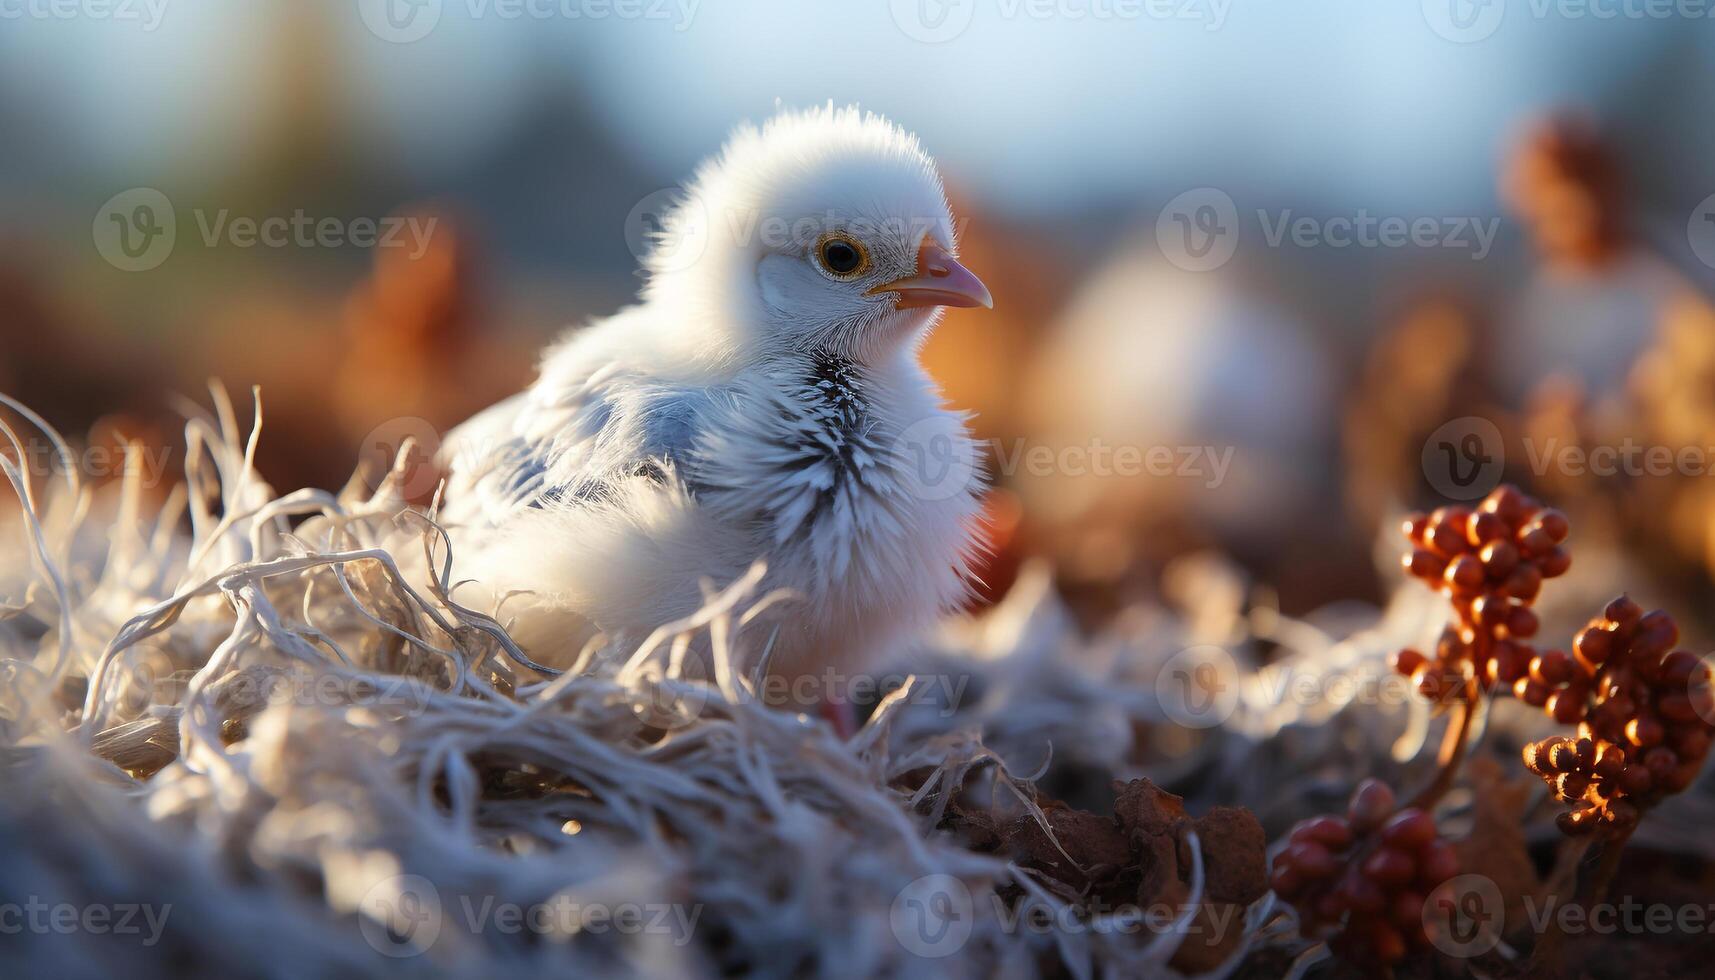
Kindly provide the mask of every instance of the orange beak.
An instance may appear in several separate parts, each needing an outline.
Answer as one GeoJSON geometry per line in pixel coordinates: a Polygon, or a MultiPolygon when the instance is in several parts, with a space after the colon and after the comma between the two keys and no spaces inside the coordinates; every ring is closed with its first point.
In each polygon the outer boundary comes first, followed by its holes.
{"type": "Polygon", "coordinates": [[[869,295],[890,292],[897,294],[896,309],[914,309],[940,306],[970,308],[978,306],[993,309],[993,299],[988,289],[978,277],[963,266],[945,249],[926,236],[918,253],[916,274],[869,289],[869,295]]]}

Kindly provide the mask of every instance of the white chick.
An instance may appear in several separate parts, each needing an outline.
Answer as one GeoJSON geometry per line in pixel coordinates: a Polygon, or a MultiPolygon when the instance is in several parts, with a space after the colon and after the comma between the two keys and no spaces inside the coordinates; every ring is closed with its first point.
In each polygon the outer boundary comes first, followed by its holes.
{"type": "Polygon", "coordinates": [[[966,597],[979,508],[976,452],[962,415],[947,410],[916,354],[943,307],[993,307],[988,289],[956,259],[954,225],[936,168],[914,137],[879,116],[830,106],[739,128],[719,155],[702,165],[650,250],[641,302],[569,336],[546,351],[535,385],[460,425],[441,452],[449,476],[444,517],[452,532],[461,600],[481,591],[533,658],[564,664],[599,631],[617,656],[627,657],[657,626],[692,614],[705,603],[705,585],[725,586],[761,559],[768,568],[760,590],[788,589],[795,597],[739,644],[753,656],[768,648],[771,679],[789,681],[794,703],[837,704],[842,692],[798,682],[860,670],[902,638],[927,626],[966,597]]]}

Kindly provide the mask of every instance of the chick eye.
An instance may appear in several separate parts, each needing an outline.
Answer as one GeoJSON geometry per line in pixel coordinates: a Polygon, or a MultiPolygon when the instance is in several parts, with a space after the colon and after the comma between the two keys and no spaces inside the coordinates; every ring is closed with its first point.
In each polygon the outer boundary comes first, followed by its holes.
{"type": "Polygon", "coordinates": [[[870,262],[868,252],[860,242],[844,234],[833,234],[822,238],[817,247],[817,257],[823,268],[835,278],[844,281],[855,279],[868,269],[870,262]]]}

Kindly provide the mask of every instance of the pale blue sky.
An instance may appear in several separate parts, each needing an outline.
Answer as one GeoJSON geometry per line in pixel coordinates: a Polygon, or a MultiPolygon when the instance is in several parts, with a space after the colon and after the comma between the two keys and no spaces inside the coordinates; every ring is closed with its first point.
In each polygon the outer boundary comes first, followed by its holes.
{"type": "MultiPolygon", "coordinates": [[[[1603,100],[1618,82],[1642,78],[1675,36],[1715,54],[1715,22],[1572,19],[1513,0],[1498,31],[1479,43],[1455,44],[1433,32],[1422,8],[1441,0],[1187,0],[1192,18],[1032,16],[1023,0],[977,0],[968,28],[953,41],[927,45],[907,35],[888,0],[701,0],[685,27],[679,0],[664,0],[661,19],[501,18],[493,0],[446,0],[434,32],[410,44],[390,44],[369,33],[351,0],[129,0],[167,4],[158,28],[84,18],[0,20],[0,79],[42,122],[39,134],[78,171],[212,173],[239,164],[258,126],[256,107],[269,82],[269,51],[288,1],[317,5],[337,42],[311,68],[337,77],[372,156],[428,182],[459,172],[517,123],[532,87],[564,84],[593,102],[600,119],[665,182],[681,177],[740,118],[766,116],[778,98],[790,104],[855,100],[893,115],[920,133],[956,181],[998,209],[1037,213],[1198,184],[1242,188],[1273,199],[1338,199],[1380,207],[1455,208],[1493,200],[1494,162],[1513,123],[1535,107],[1603,100]]],[[[1664,111],[1711,99],[1706,84],[1655,93],[1664,111]]],[[[1039,0],[1060,11],[1088,9],[1089,0],[1039,0]]]]}

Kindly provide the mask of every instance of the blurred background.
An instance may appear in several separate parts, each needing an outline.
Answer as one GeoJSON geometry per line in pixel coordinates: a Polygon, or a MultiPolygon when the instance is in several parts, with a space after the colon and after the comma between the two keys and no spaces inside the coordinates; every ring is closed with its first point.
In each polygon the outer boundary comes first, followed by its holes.
{"type": "Polygon", "coordinates": [[[1171,586],[1176,559],[1217,551],[1288,612],[1385,595],[1398,545],[1386,531],[1405,508],[1482,495],[1504,476],[1571,510],[1582,541],[1609,544],[1604,574],[1696,618],[1715,565],[1715,221],[1715,4],[1328,1],[1314,5],[1207,0],[295,0],[0,0],[0,386],[78,439],[86,476],[103,477],[100,449],[139,440],[177,472],[181,396],[205,401],[210,378],[243,397],[260,384],[266,423],[257,463],[276,488],[339,487],[367,455],[376,464],[407,434],[424,442],[531,379],[536,350],[562,330],[620,308],[637,292],[637,252],[661,201],[738,122],[832,100],[883,112],[918,134],[945,171],[969,262],[993,287],[997,310],[950,314],[925,354],[954,404],[972,411],[996,473],[989,597],[1003,593],[1026,557],[1048,558],[1078,612],[1090,618],[1171,586]]]}

